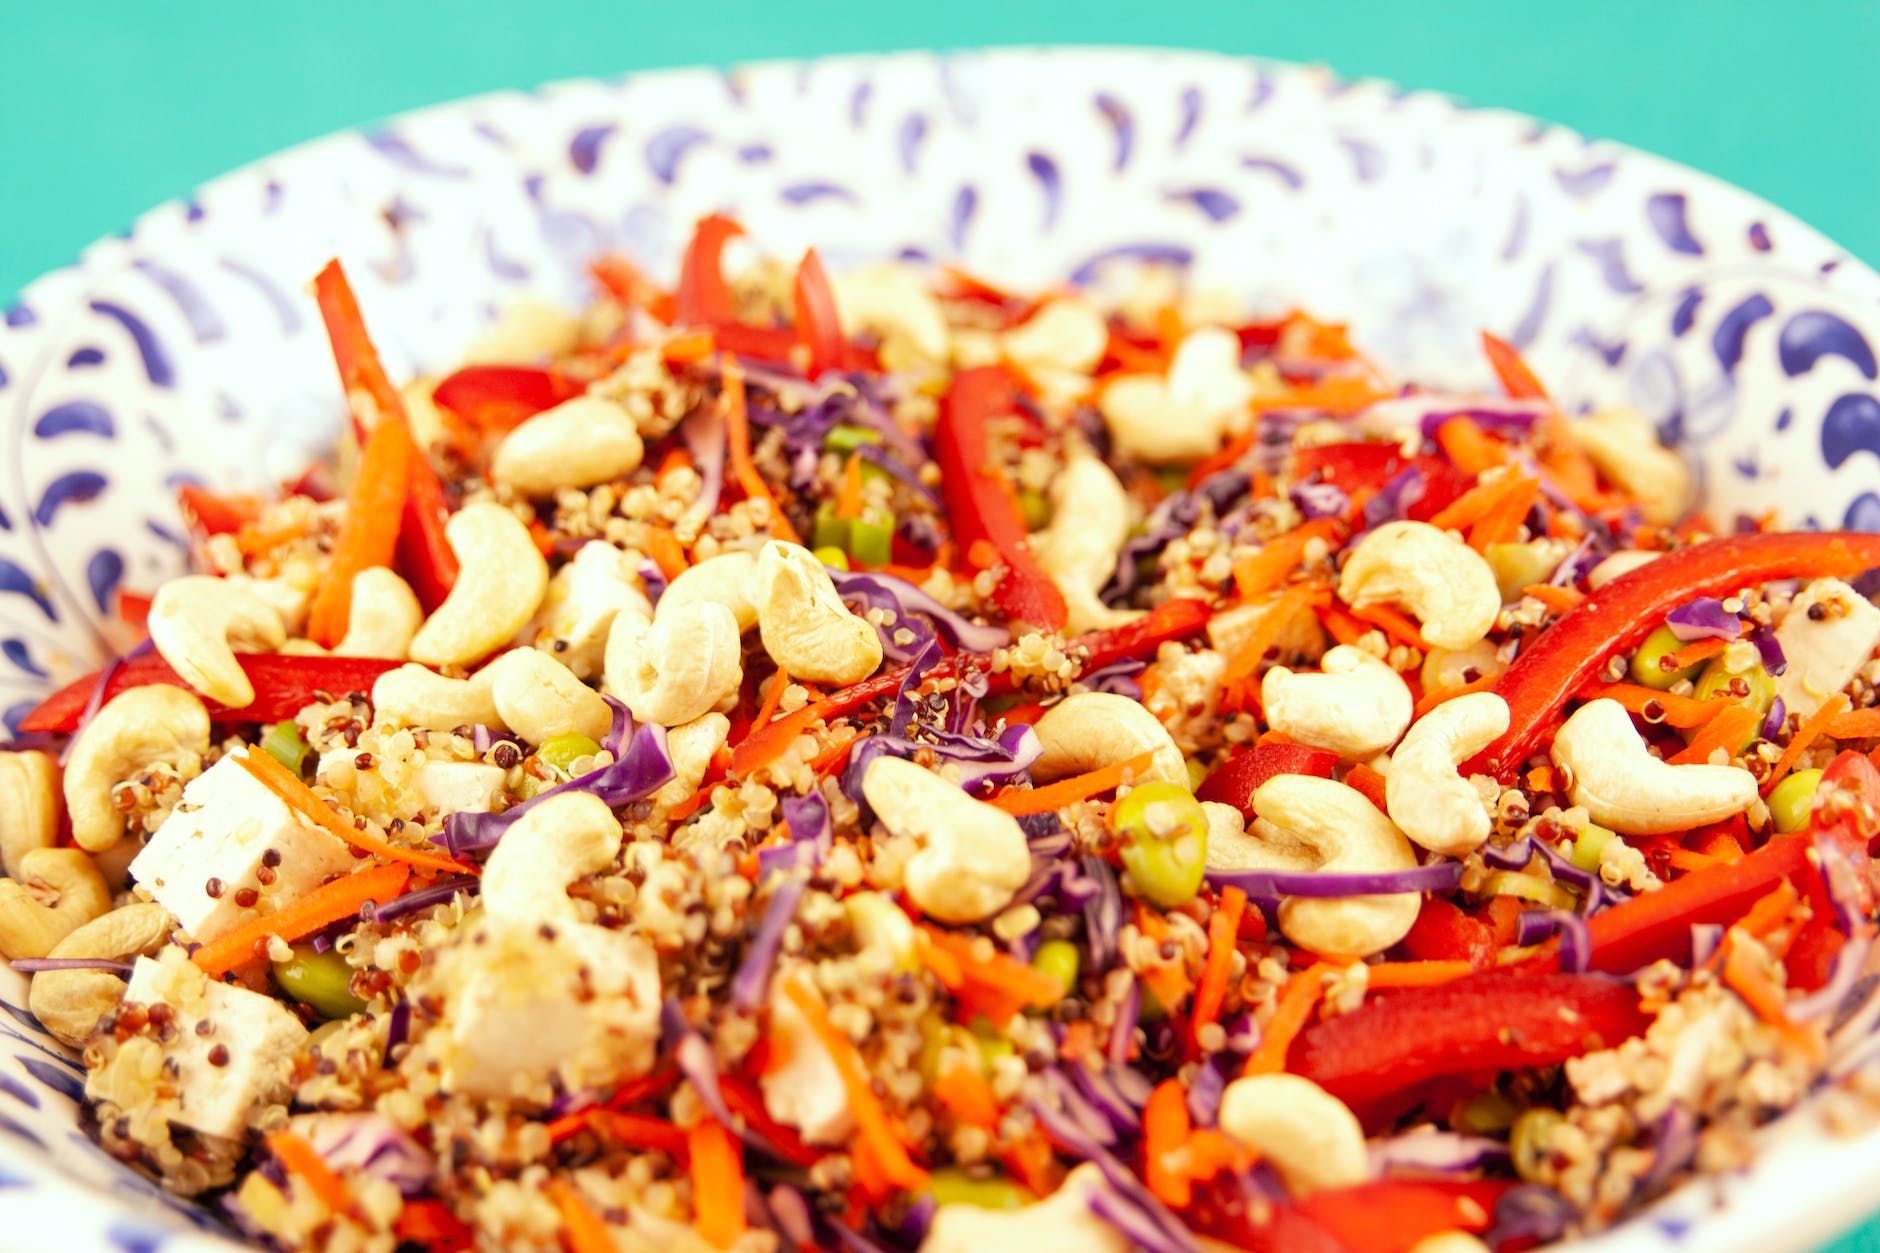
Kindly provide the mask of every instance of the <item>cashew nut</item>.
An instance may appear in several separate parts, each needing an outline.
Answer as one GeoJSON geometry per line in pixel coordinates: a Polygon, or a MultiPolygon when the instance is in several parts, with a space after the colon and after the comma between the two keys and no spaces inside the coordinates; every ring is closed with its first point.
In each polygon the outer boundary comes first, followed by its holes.
{"type": "Polygon", "coordinates": [[[1461,1229],[1448,1229],[1425,1236],[1410,1248],[1409,1253],[1489,1253],[1488,1246],[1475,1236],[1461,1229]]]}
{"type": "Polygon", "coordinates": [[[1490,835],[1490,817],[1475,787],[1458,773],[1458,766],[1506,732],[1511,717],[1505,699],[1492,692],[1477,692],[1454,698],[1427,712],[1413,724],[1394,753],[1385,779],[1388,814],[1410,840],[1438,854],[1461,857],[1481,846],[1490,835]]]}
{"type": "Polygon", "coordinates": [[[1634,409],[1620,408],[1601,411],[1572,423],[1573,436],[1602,473],[1636,498],[1646,521],[1661,527],[1676,522],[1693,502],[1695,486],[1689,467],[1681,456],[1660,444],[1653,424],[1634,409]]]}
{"type": "Polygon", "coordinates": [[[556,305],[538,298],[524,298],[505,308],[494,325],[472,343],[464,358],[465,364],[532,364],[569,351],[580,341],[581,319],[556,305]]]}
{"type": "Polygon", "coordinates": [[[743,675],[740,635],[733,613],[722,605],[700,602],[657,614],[651,624],[622,613],[614,620],[605,655],[604,689],[624,703],[637,720],[671,727],[695,720],[738,689],[743,675]]]}
{"type": "Polygon", "coordinates": [[[758,583],[756,554],[741,550],[720,554],[688,568],[673,579],[659,599],[657,612],[663,614],[675,611],[683,605],[702,602],[722,605],[733,613],[740,631],[748,631],[758,625],[758,609],[753,595],[758,583]]]}
{"type": "MultiPolygon", "coordinates": [[[[100,1019],[117,1007],[125,991],[125,980],[111,971],[75,969],[44,971],[33,976],[29,992],[29,1009],[50,1032],[69,1045],[80,1048],[95,1030],[100,1019]]],[[[138,902],[101,915],[70,932],[46,955],[57,958],[76,958],[121,961],[151,953],[167,941],[174,921],[160,905],[138,902]]]]}
{"type": "Polygon", "coordinates": [[[460,728],[480,725],[501,729],[506,727],[494,701],[491,666],[465,679],[449,678],[420,665],[409,664],[382,674],[374,683],[371,697],[377,720],[447,732],[460,728]]]}
{"type": "Polygon", "coordinates": [[[612,710],[605,700],[554,658],[533,648],[522,647],[504,653],[484,669],[490,673],[490,691],[498,714],[505,725],[529,742],[539,745],[556,736],[573,732],[598,742],[604,739],[611,727],[612,710]]]}
{"type": "Polygon", "coordinates": [[[1588,588],[1598,590],[1621,576],[1650,563],[1663,555],[1660,551],[1620,550],[1601,560],[1587,575],[1588,588]]]}
{"type": "Polygon", "coordinates": [[[432,666],[471,664],[507,643],[533,616],[543,597],[548,579],[547,563],[524,525],[513,513],[497,504],[470,504],[452,516],[445,527],[447,537],[460,563],[459,575],[447,598],[422,626],[408,648],[411,659],[432,666]]]}
{"type": "Polygon", "coordinates": [[[1190,786],[1185,759],[1166,728],[1144,706],[1124,696],[1111,693],[1087,692],[1071,695],[1047,711],[1034,726],[1044,751],[1030,769],[1033,782],[1042,783],[1123,762],[1147,752],[1154,754],[1149,768],[1138,782],[1156,780],[1190,786]]]}
{"type": "Polygon", "coordinates": [[[1042,1201],[1013,1210],[996,1210],[960,1201],[941,1206],[935,1213],[918,1253],[1005,1253],[1010,1250],[1024,1250],[1028,1253],[1126,1253],[1136,1245],[1125,1234],[1091,1208],[1092,1196],[1107,1190],[1099,1166],[1087,1162],[1070,1171],[1057,1191],[1042,1201]]]}
{"type": "Polygon", "coordinates": [[[1214,650],[1226,657],[1233,657],[1257,632],[1268,633],[1267,618],[1274,613],[1287,612],[1290,605],[1289,620],[1277,624],[1267,637],[1274,641],[1271,647],[1276,656],[1316,660],[1325,650],[1325,636],[1317,614],[1310,607],[1276,592],[1252,601],[1226,608],[1214,614],[1206,626],[1207,635],[1214,650]]]}
{"type": "Polygon", "coordinates": [[[159,654],[189,685],[210,699],[233,708],[245,707],[255,700],[253,685],[234,657],[236,645],[248,650],[277,650],[286,638],[280,614],[257,596],[216,577],[185,576],[164,583],[152,601],[147,622],[150,637],[159,654]]]}
{"type": "Polygon", "coordinates": [[[1218,1116],[1221,1130],[1271,1163],[1295,1197],[1315,1190],[1355,1186],[1370,1178],[1371,1170],[1361,1124],[1349,1107],[1309,1079],[1284,1072],[1243,1077],[1229,1084],[1223,1095],[1218,1116]]]}
{"type": "Polygon", "coordinates": [[[641,581],[626,552],[601,539],[585,543],[549,581],[547,594],[529,637],[544,651],[550,652],[579,678],[586,680],[601,671],[606,641],[616,615],[623,613],[650,620],[654,611],[642,588],[641,581]]]}
{"type": "Polygon", "coordinates": [[[36,750],[0,753],[0,865],[6,874],[18,877],[22,857],[32,849],[51,848],[56,842],[60,816],[58,764],[50,754],[36,750]]]}
{"type": "Polygon", "coordinates": [[[0,954],[11,960],[47,956],[66,935],[103,914],[110,906],[111,890],[88,853],[77,849],[39,848],[23,854],[15,878],[0,879],[0,954]]]}
{"type": "Polygon", "coordinates": [[[1484,638],[1494,625],[1502,601],[1493,570],[1480,554],[1449,534],[1424,522],[1396,521],[1377,527],[1356,544],[1341,575],[1337,594],[1354,608],[1394,602],[1413,613],[1422,624],[1422,639],[1429,645],[1455,650],[1465,648],[1484,638]]]}
{"type": "Polygon", "coordinates": [[[408,583],[393,571],[380,565],[361,570],[353,579],[346,634],[332,650],[337,655],[402,659],[423,621],[422,607],[408,583]]]}
{"type": "Polygon", "coordinates": [[[1103,460],[1081,447],[1071,455],[1048,489],[1053,510],[1049,525],[1031,536],[1030,543],[1037,562],[1064,595],[1068,610],[1065,629],[1072,633],[1109,628],[1141,616],[1141,611],[1109,608],[1098,596],[1112,575],[1131,523],[1130,499],[1114,473],[1103,460]]]}
{"type": "Polygon", "coordinates": [[[1101,361],[1108,343],[1109,329],[1101,313],[1087,298],[1073,296],[1052,300],[1022,324],[997,339],[1005,357],[1023,370],[1027,377],[1038,383],[1047,397],[1061,401],[1077,398],[1089,390],[1091,375],[1101,361]]]}
{"type": "Polygon", "coordinates": [[[968,795],[955,784],[908,760],[883,756],[869,762],[861,783],[865,800],[891,834],[913,839],[920,847],[905,863],[904,882],[910,898],[926,913],[948,923],[978,922],[1003,910],[1029,878],[1031,861],[1027,840],[1015,817],[968,795]]]}
{"type": "Polygon", "coordinates": [[[758,559],[758,625],[764,648],[779,667],[793,678],[842,685],[855,683],[875,672],[884,654],[877,629],[866,620],[850,612],[839,596],[825,566],[803,546],[773,541],[766,543],[758,559]]]}
{"type": "Polygon", "coordinates": [[[1415,705],[1408,686],[1395,670],[1362,649],[1341,644],[1323,654],[1320,673],[1292,671],[1281,665],[1270,669],[1262,682],[1261,697],[1270,726],[1303,744],[1332,750],[1349,759],[1364,759],[1391,748],[1410,724],[1415,705]]]}
{"type": "MultiPolygon", "coordinates": [[[[1368,873],[1408,870],[1418,865],[1415,852],[1403,833],[1362,794],[1342,783],[1313,776],[1281,774],[1260,785],[1251,801],[1256,814],[1250,833],[1254,838],[1241,846],[1248,860],[1265,859],[1265,868],[1368,873]]],[[[1402,939],[1414,923],[1423,900],[1419,891],[1329,899],[1288,897],[1279,908],[1280,930],[1295,943],[1316,953],[1359,958],[1381,952],[1402,939]]]]}
{"type": "Polygon", "coordinates": [[[644,450],[639,428],[624,408],[608,400],[586,395],[570,399],[525,420],[505,437],[490,460],[490,481],[530,497],[550,496],[562,488],[587,488],[623,477],[640,466],[644,450]]]}
{"type": "Polygon", "coordinates": [[[843,334],[852,337],[870,332],[880,337],[884,365],[894,368],[920,363],[939,363],[948,359],[949,329],[940,304],[921,275],[904,264],[881,263],[830,276],[830,284],[843,334]]]}
{"type": "Polygon", "coordinates": [[[1122,376],[1108,383],[1098,398],[1098,406],[1119,452],[1160,465],[1196,460],[1215,452],[1225,435],[1246,420],[1254,385],[1240,367],[1241,345],[1234,333],[1218,327],[1204,327],[1184,336],[1171,361],[1166,378],[1143,374],[1122,376]]]}
{"type": "Polygon", "coordinates": [[[730,725],[726,715],[714,712],[670,729],[667,738],[668,754],[675,776],[654,793],[653,800],[656,805],[669,808],[682,802],[696,792],[712,759],[727,741],[730,725]]]}
{"type": "Polygon", "coordinates": [[[1565,776],[1572,803],[1586,808],[1591,820],[1625,834],[1656,834],[1685,830],[1742,813],[1759,794],[1756,779],[1746,770],[1735,766],[1703,764],[1673,765],[1651,754],[1624,707],[1614,700],[1603,698],[1586,703],[1559,729],[1552,746],[1552,759],[1565,776]]]}
{"type": "Polygon", "coordinates": [[[112,787],[140,771],[161,762],[174,766],[187,778],[195,775],[209,746],[210,724],[206,709],[196,695],[172,685],[151,685],[128,689],[105,704],[71,744],[64,773],[63,791],[75,841],[88,852],[101,852],[117,843],[124,833],[125,819],[112,802],[112,787]]]}
{"type": "Polygon", "coordinates": [[[613,863],[622,843],[622,828],[605,802],[592,794],[573,792],[544,799],[523,815],[506,833],[485,864],[481,894],[483,908],[493,917],[524,922],[579,921],[579,915],[566,889],[578,879],[601,872],[613,863]]]}

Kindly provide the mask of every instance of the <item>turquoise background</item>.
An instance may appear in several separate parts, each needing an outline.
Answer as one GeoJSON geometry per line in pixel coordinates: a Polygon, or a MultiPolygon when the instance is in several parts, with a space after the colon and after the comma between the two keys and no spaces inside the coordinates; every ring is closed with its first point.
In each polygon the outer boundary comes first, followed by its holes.
{"type": "MultiPolygon", "coordinates": [[[[1880,0],[1814,0],[1782,5],[1713,0],[1587,0],[1555,5],[1496,2],[1357,3],[1333,0],[1030,4],[1019,0],[805,4],[740,0],[652,5],[586,0],[403,2],[399,0],[167,4],[21,0],[0,10],[0,303],[36,274],[71,261],[89,240],[124,227],[141,211],[227,169],[304,139],[410,108],[484,90],[660,66],[837,52],[1048,42],[1165,44],[1326,63],[1347,76],[1375,76],[1518,110],[1669,156],[1739,184],[1792,211],[1874,265],[1880,258],[1880,0]]],[[[1880,1251],[1880,1222],[1835,1244],[1833,1252],[1880,1251]]]]}

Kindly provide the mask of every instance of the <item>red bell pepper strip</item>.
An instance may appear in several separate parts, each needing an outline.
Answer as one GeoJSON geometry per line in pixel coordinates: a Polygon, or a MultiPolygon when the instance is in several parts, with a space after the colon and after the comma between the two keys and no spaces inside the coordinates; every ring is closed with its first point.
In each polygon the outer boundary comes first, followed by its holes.
{"type": "Polygon", "coordinates": [[[1509,730],[1469,763],[1464,773],[1488,773],[1509,784],[1530,754],[1540,746],[1566,700],[1596,676],[1611,657],[1633,646],[1661,622],[1667,612],[1692,599],[1782,579],[1850,575],[1880,565],[1880,535],[1841,532],[1791,533],[1737,535],[1715,539],[1666,554],[1590,593],[1585,601],[1539,634],[1498,680],[1494,690],[1507,701],[1512,716],[1509,730]]]}
{"type": "Polygon", "coordinates": [[[187,524],[206,535],[228,534],[236,532],[259,517],[261,502],[257,497],[219,495],[195,484],[185,484],[178,491],[178,504],[187,524]]]}
{"type": "Polygon", "coordinates": [[[1477,1071],[1500,1071],[1551,1065],[1599,1048],[1612,1047],[1643,1032],[1651,1019],[1640,1010],[1635,988],[1597,975],[1486,971],[1436,985],[1403,989],[1369,999],[1354,1012],[1317,1023],[1300,1033],[1290,1049],[1288,1069],[1315,1082],[1354,1108],[1385,1099],[1428,1080],[1477,1071]]]}
{"type": "MultiPolygon", "coordinates": [[[[334,699],[353,692],[369,693],[378,676],[405,663],[383,659],[356,657],[236,653],[236,658],[256,690],[255,702],[235,710],[212,701],[204,701],[212,721],[266,723],[290,717],[324,693],[334,699]]],[[[84,676],[53,693],[20,722],[22,732],[68,733],[76,729],[86,703],[103,675],[102,670],[84,676]]],[[[188,689],[187,683],[158,655],[149,654],[125,660],[111,676],[103,694],[106,701],[128,689],[155,684],[167,684],[188,689]]]]}
{"type": "Polygon", "coordinates": [[[459,562],[444,530],[451,513],[443,486],[427,456],[416,450],[411,461],[408,489],[399,529],[396,552],[399,568],[403,571],[426,612],[434,611],[447,597],[458,574],[459,562]]]}
{"type": "Polygon", "coordinates": [[[1431,895],[1426,897],[1415,923],[1402,942],[1404,949],[1414,959],[1424,961],[1466,961],[1479,970],[1494,966],[1499,945],[1492,925],[1465,912],[1453,903],[1439,896],[1431,895]]]}
{"type": "Polygon", "coordinates": [[[844,355],[844,341],[835,300],[825,272],[815,249],[805,251],[796,273],[793,286],[794,315],[796,332],[809,354],[808,374],[813,380],[829,369],[840,368],[844,355]]]}
{"type": "Polygon", "coordinates": [[[1481,1232],[1489,1227],[1496,1204],[1516,1184],[1510,1180],[1383,1179],[1346,1188],[1316,1191],[1294,1202],[1294,1206],[1307,1218],[1359,1253],[1404,1253],[1425,1238],[1447,1230],[1481,1232]]]}
{"type": "Polygon", "coordinates": [[[1839,753],[1826,770],[1816,789],[1807,829],[1814,837],[1822,873],[1832,877],[1842,898],[1852,903],[1864,918],[1873,918],[1876,905],[1875,891],[1866,867],[1875,836],[1880,836],[1880,768],[1866,755],[1850,750],[1839,753]]]}
{"type": "Polygon", "coordinates": [[[1253,817],[1252,796],[1259,786],[1278,774],[1298,774],[1329,778],[1339,759],[1335,752],[1294,743],[1269,743],[1255,745],[1235,753],[1212,772],[1195,792],[1197,799],[1230,805],[1240,810],[1249,819],[1253,817]]]}
{"type": "Polygon", "coordinates": [[[680,326],[712,326],[736,321],[735,301],[722,273],[722,255],[726,242],[745,233],[739,223],[714,213],[700,220],[684,255],[679,283],[675,293],[675,323],[680,326]]]}
{"type": "Polygon", "coordinates": [[[440,381],[432,391],[433,402],[485,432],[506,432],[530,417],[584,392],[584,385],[554,370],[513,365],[478,365],[463,367],[440,381]]]}
{"type": "Polygon", "coordinates": [[[1514,399],[1548,400],[1547,392],[1513,345],[1485,330],[1480,334],[1484,352],[1508,396],[1514,399]]]}
{"type": "Polygon", "coordinates": [[[363,441],[367,432],[383,418],[405,416],[402,401],[370,340],[354,294],[337,258],[328,262],[315,279],[315,292],[354,425],[355,434],[363,441]]]}
{"type": "MultiPolygon", "coordinates": [[[[1211,612],[1202,601],[1181,596],[1156,606],[1148,615],[1117,627],[1085,633],[1071,640],[1071,647],[1085,653],[1084,673],[1099,670],[1118,661],[1152,656],[1164,642],[1188,638],[1202,632],[1211,617],[1211,612]]],[[[1008,670],[991,677],[991,692],[1009,691],[1013,681],[1008,670]]]]}
{"type": "Polygon", "coordinates": [[[735,356],[787,364],[791,363],[793,354],[800,341],[797,331],[784,327],[761,327],[733,321],[714,324],[711,331],[715,348],[735,356]]]}
{"type": "Polygon", "coordinates": [[[624,306],[645,310],[658,321],[671,325],[674,319],[674,297],[653,284],[627,259],[617,254],[604,254],[590,263],[589,272],[599,285],[624,306]]]}
{"type": "Polygon", "coordinates": [[[991,544],[1003,565],[991,599],[1006,615],[1046,630],[1060,629],[1068,614],[1063,596],[1030,555],[1023,515],[1009,479],[991,454],[986,428],[987,420],[1015,411],[1015,395],[1010,376],[999,367],[982,367],[959,372],[942,405],[934,436],[936,455],[956,544],[963,553],[981,541],[991,544]]]}
{"type": "Polygon", "coordinates": [[[1594,915],[1588,922],[1592,948],[1589,965],[1592,970],[1623,974],[1663,958],[1688,960],[1692,924],[1732,924],[1785,877],[1799,881],[1811,872],[1807,837],[1792,834],[1776,836],[1761,848],[1732,863],[1714,865],[1680,875],[1656,891],[1641,894],[1594,915]]]}

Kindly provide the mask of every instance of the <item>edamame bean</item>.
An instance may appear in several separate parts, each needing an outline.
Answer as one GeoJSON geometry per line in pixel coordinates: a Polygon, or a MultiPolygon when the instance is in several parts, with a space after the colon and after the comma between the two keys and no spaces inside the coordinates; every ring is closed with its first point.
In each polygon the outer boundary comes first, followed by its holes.
{"type": "Polygon", "coordinates": [[[600,745],[587,736],[577,733],[567,733],[552,737],[543,743],[536,754],[539,759],[565,773],[572,773],[572,764],[584,757],[591,757],[600,752],[600,745]]]}
{"type": "Polygon", "coordinates": [[[273,963],[273,973],[283,989],[293,998],[306,1004],[328,1019],[342,1019],[362,1011],[366,1003],[351,992],[350,983],[353,971],[340,954],[330,949],[324,953],[315,953],[310,945],[296,945],[289,961],[273,963]]]}
{"type": "Polygon", "coordinates": [[[850,568],[848,554],[841,547],[825,546],[814,549],[813,554],[823,565],[847,572],[850,568]]]}
{"type": "Polygon", "coordinates": [[[1823,774],[1821,769],[1807,769],[1794,772],[1785,777],[1770,793],[1767,800],[1776,831],[1785,833],[1799,830],[1807,824],[1815,794],[1823,774]]]}
{"type": "Polygon", "coordinates": [[[1634,653],[1630,668],[1631,677],[1634,682],[1660,690],[1667,690],[1682,679],[1690,678],[1698,672],[1699,667],[1695,665],[1674,670],[1665,668],[1664,664],[1669,655],[1685,644],[1667,627],[1661,625],[1649,634],[1634,653]]]}
{"type": "Polygon", "coordinates": [[[1143,898],[1164,909],[1174,908],[1193,898],[1200,889],[1205,868],[1207,816],[1194,796],[1179,785],[1157,781],[1138,786],[1113,808],[1111,827],[1123,840],[1121,857],[1129,878],[1143,898]]]}
{"type": "Polygon", "coordinates": [[[1548,1142],[1554,1130],[1565,1122],[1564,1116],[1558,1111],[1551,1108],[1537,1106],[1526,1111],[1515,1120],[1510,1135],[1510,1152],[1515,1172],[1523,1179],[1533,1181],[1538,1179],[1549,1151],[1548,1142]]]}
{"type": "Polygon", "coordinates": [[[1051,978],[1060,985],[1064,994],[1068,995],[1076,986],[1080,971],[1080,954],[1075,944],[1065,940],[1051,940],[1042,944],[1033,959],[1032,964],[1035,969],[1051,978]]]}

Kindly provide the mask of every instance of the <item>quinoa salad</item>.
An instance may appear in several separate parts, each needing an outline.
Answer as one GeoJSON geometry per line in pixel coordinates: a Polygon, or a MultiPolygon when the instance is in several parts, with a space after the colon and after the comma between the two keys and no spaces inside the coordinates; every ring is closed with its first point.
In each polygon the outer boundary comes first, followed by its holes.
{"type": "Polygon", "coordinates": [[[949,268],[760,260],[732,220],[705,218],[670,289],[618,256],[596,259],[591,307],[516,306],[447,375],[390,379],[337,261],[314,284],[352,421],[332,460],[267,496],[182,490],[192,570],[117,606],[143,643],[47,698],[0,757],[0,954],[31,977],[31,1011],[84,1059],[86,1129],[110,1154],[275,1250],[842,1253],[1514,1252],[1613,1225],[1679,1183],[1747,1163],[1761,1126],[1814,1094],[1836,1129],[1863,1129],[1875,1110],[1874,840],[1880,833],[1880,538],[1701,513],[1690,471],[1636,412],[1565,413],[1507,342],[1481,337],[1499,389],[1466,395],[1387,378],[1339,327],[1301,313],[1255,321],[1189,276],[1132,264],[1085,288],[1021,295],[949,268]]]}

